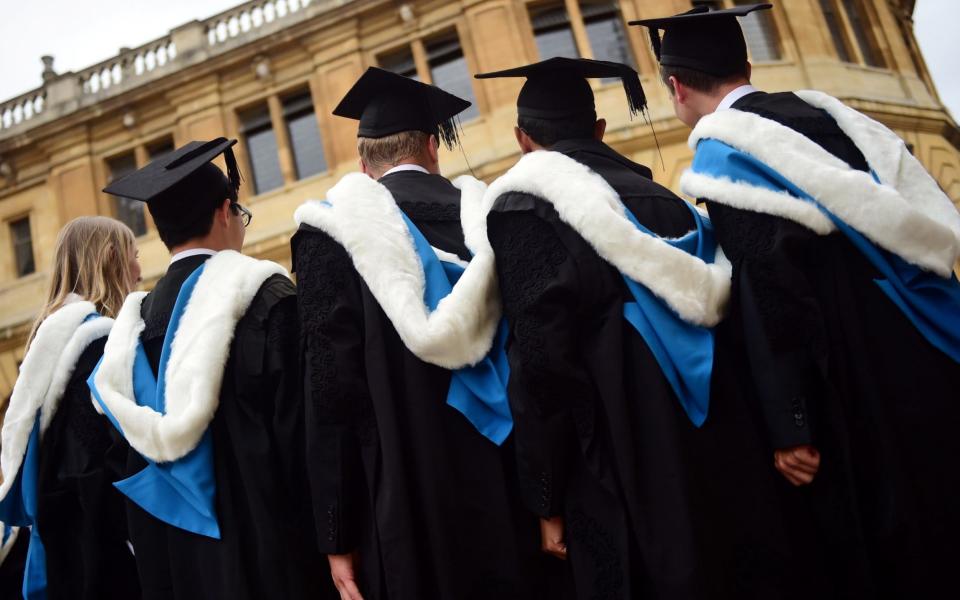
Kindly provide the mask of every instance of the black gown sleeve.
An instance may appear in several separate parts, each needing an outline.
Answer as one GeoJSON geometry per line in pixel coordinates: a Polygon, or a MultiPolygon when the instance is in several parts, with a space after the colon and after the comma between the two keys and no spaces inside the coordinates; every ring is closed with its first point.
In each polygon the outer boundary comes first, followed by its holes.
{"type": "Polygon", "coordinates": [[[577,442],[571,407],[589,401],[594,392],[588,375],[578,356],[577,314],[580,301],[580,277],[575,259],[567,250],[553,226],[529,210],[492,211],[488,218],[488,234],[495,254],[505,316],[510,328],[508,353],[511,372],[508,392],[514,419],[515,438],[522,497],[527,507],[542,518],[562,514],[571,454],[577,442]]]}
{"type": "Polygon", "coordinates": [[[749,367],[772,446],[778,448],[814,443],[810,414],[815,408],[815,402],[825,391],[821,367],[825,362],[827,342],[823,317],[808,274],[811,270],[808,264],[815,258],[820,240],[817,234],[796,223],[775,216],[745,211],[708,201],[710,215],[716,229],[719,243],[734,266],[734,298],[738,301],[749,367]]]}
{"type": "Polygon", "coordinates": [[[274,445],[286,483],[293,494],[306,493],[304,451],[304,414],[301,390],[299,385],[297,300],[294,285],[285,277],[279,277],[262,288],[259,298],[270,306],[264,323],[265,341],[263,348],[262,370],[263,380],[256,383],[273,396],[272,414],[264,416],[271,421],[274,445]]]}
{"type": "Polygon", "coordinates": [[[110,433],[111,426],[106,418],[95,412],[86,380],[100,356],[105,342],[103,338],[92,343],[81,356],[42,443],[38,508],[38,527],[46,549],[49,597],[86,599],[139,597],[139,587],[135,562],[127,544],[128,536],[122,496],[112,485],[117,479],[110,463],[116,444],[110,433]]]}
{"type": "Polygon", "coordinates": [[[318,230],[300,231],[293,241],[293,258],[296,270],[301,333],[300,352],[306,419],[306,445],[308,473],[319,547],[323,554],[341,554],[356,550],[364,505],[363,476],[357,427],[358,410],[369,402],[364,363],[362,301],[360,283],[345,250],[330,237],[318,230]]]}

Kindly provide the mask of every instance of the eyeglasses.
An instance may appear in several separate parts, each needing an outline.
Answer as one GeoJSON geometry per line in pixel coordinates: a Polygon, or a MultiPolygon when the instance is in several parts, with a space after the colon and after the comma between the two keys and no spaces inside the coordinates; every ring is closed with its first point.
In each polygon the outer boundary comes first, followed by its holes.
{"type": "Polygon", "coordinates": [[[252,212],[238,203],[235,202],[230,204],[231,209],[233,209],[235,214],[241,217],[244,228],[248,227],[252,220],[253,216],[252,212]]]}

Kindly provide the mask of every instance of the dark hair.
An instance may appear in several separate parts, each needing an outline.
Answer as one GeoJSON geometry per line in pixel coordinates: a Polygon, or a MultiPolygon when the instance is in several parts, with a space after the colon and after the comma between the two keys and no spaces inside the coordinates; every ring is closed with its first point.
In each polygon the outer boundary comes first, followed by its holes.
{"type": "Polygon", "coordinates": [[[593,139],[597,117],[595,110],[581,113],[562,119],[550,119],[522,116],[518,116],[518,127],[528,135],[534,142],[544,147],[550,147],[559,141],[573,139],[593,139]]]}
{"type": "Polygon", "coordinates": [[[172,187],[161,196],[148,202],[148,207],[162,241],[169,250],[193,239],[205,236],[211,231],[215,214],[225,200],[236,201],[237,196],[226,176],[214,164],[208,163],[200,169],[172,187]]]}
{"type": "Polygon", "coordinates": [[[683,67],[668,66],[660,65],[660,77],[670,90],[671,95],[675,92],[669,82],[670,76],[674,77],[684,85],[703,93],[712,93],[725,84],[731,82],[749,78],[749,64],[745,62],[742,71],[720,77],[696,70],[683,67]]]}

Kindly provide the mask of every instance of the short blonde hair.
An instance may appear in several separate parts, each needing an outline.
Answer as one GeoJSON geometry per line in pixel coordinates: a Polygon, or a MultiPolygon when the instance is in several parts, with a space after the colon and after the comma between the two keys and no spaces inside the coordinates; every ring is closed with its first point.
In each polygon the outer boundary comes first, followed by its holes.
{"type": "Polygon", "coordinates": [[[381,170],[394,166],[405,160],[418,158],[425,151],[431,135],[420,131],[406,131],[379,138],[358,137],[358,153],[365,164],[374,169],[381,170]]]}
{"type": "Polygon", "coordinates": [[[56,243],[50,290],[45,304],[34,324],[27,342],[28,347],[42,321],[63,306],[69,294],[74,293],[93,303],[100,314],[114,318],[119,311],[125,298],[135,287],[137,282],[132,280],[129,266],[136,253],[135,236],[128,226],[115,219],[99,216],[87,216],[74,219],[65,225],[59,234],[56,243]]]}

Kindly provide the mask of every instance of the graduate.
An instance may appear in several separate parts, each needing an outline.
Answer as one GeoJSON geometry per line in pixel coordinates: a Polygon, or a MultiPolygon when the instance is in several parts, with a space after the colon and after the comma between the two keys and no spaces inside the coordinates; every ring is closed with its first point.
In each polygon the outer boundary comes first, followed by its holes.
{"type": "Polygon", "coordinates": [[[733,264],[731,318],[743,337],[748,359],[742,371],[757,391],[757,411],[765,420],[769,455],[792,489],[794,521],[815,537],[817,558],[833,585],[830,596],[848,598],[936,598],[954,587],[951,559],[960,530],[960,472],[951,463],[960,453],[960,405],[955,401],[960,382],[960,288],[953,272],[960,250],[960,214],[896,133],[835,99],[820,92],[766,93],[751,87],[745,41],[736,17],[771,7],[767,3],[711,12],[698,9],[672,17],[645,20],[679,118],[693,129],[689,143],[696,156],[680,182],[685,193],[706,202],[721,245],[733,264]]]}
{"type": "Polygon", "coordinates": [[[643,112],[646,100],[636,71],[623,64],[583,59],[553,58],[547,61],[476,77],[525,77],[517,102],[518,119],[514,133],[523,155],[517,164],[489,186],[484,202],[509,334],[509,397],[513,411],[521,485],[527,507],[540,517],[543,549],[570,562],[578,598],[758,598],[791,597],[779,576],[796,560],[781,524],[783,517],[776,504],[773,472],[766,461],[749,455],[761,449],[758,428],[749,418],[730,364],[732,357],[720,325],[729,293],[730,266],[717,250],[710,221],[694,207],[651,180],[651,172],[603,143],[606,121],[598,119],[589,78],[620,78],[632,115],[643,112]]]}
{"type": "Polygon", "coordinates": [[[506,363],[492,255],[484,237],[479,202],[486,186],[468,175],[451,182],[439,174],[439,143],[457,144],[456,116],[470,103],[437,88],[371,66],[345,95],[333,114],[357,120],[361,173],[348,174],[329,191],[324,202],[308,201],[295,212],[299,228],[291,243],[298,288],[307,422],[307,458],[319,542],[342,598],[376,600],[535,598],[544,590],[528,585],[536,576],[536,522],[519,507],[509,448],[513,423],[505,393],[506,363]]]}
{"type": "Polygon", "coordinates": [[[80,217],[67,223],[57,237],[49,294],[33,328],[4,419],[0,444],[0,465],[3,477],[0,486],[0,518],[5,524],[0,545],[0,588],[8,590],[22,580],[19,592],[1,597],[35,599],[135,599],[140,597],[135,561],[127,542],[129,535],[122,514],[123,498],[112,485],[110,455],[116,449],[107,424],[95,411],[85,382],[100,357],[109,331],[126,295],[136,287],[140,274],[134,235],[122,222],[106,217],[80,217]]]}
{"type": "Polygon", "coordinates": [[[105,192],[146,202],[161,239],[172,255],[170,266],[150,293],[138,292],[127,297],[104,348],[103,358],[88,381],[96,404],[126,448],[114,485],[125,495],[126,515],[145,599],[241,599],[330,598],[328,577],[309,532],[312,528],[303,464],[302,406],[298,391],[296,299],[294,288],[284,269],[275,263],[249,258],[240,253],[252,214],[236,201],[241,177],[231,148],[237,141],[220,138],[188,144],[107,186],[105,192]],[[212,161],[222,154],[226,162],[227,176],[212,161]]]}

